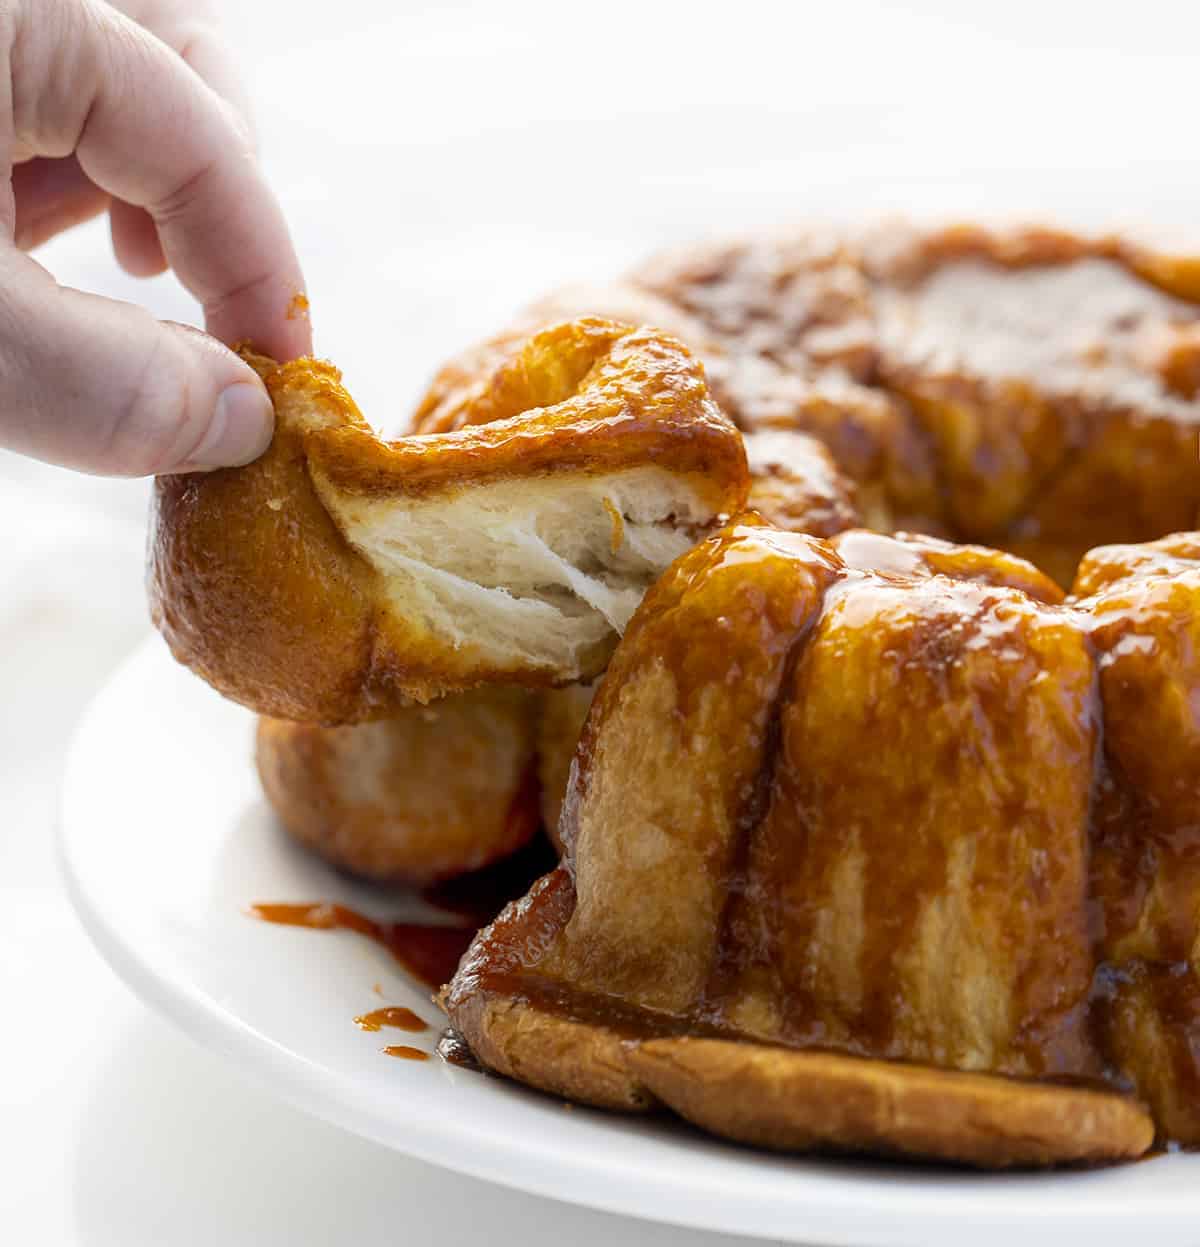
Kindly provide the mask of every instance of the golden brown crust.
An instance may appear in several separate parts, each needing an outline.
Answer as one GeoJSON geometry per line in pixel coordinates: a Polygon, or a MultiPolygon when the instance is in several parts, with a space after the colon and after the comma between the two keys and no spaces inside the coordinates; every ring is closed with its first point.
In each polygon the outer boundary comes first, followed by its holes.
{"type": "Polygon", "coordinates": [[[895,224],[863,231],[795,229],[673,250],[643,266],[630,280],[695,327],[696,338],[681,334],[704,357],[717,398],[742,428],[791,428],[817,435],[860,489],[860,508],[871,527],[911,528],[1015,550],[1067,585],[1081,553],[1101,541],[1144,541],[1194,523],[1200,496],[1196,432],[1200,424],[1200,260],[1130,236],[1084,234],[1037,226],[992,229],[973,225],[919,228],[895,224]]]}
{"type": "Polygon", "coordinates": [[[587,641],[563,668],[527,661],[517,649],[502,661],[471,638],[449,639],[431,628],[423,607],[390,591],[390,578],[344,535],[379,532],[378,503],[416,504],[432,496],[449,500],[497,481],[604,480],[651,465],[711,516],[737,509],[748,487],[741,440],[707,397],[702,371],[684,348],[667,336],[596,320],[579,320],[540,331],[494,373],[478,399],[491,422],[436,436],[382,442],[371,433],[331,366],[307,359],[279,366],[254,356],[276,406],[277,434],[265,455],[247,467],[157,481],[148,577],[152,615],[175,655],[226,695],[270,717],[341,723],[381,717],[406,704],[486,682],[548,686],[594,675],[605,663],[612,639],[587,641]]]}
{"type": "Polygon", "coordinates": [[[452,433],[384,442],[358,422],[314,431],[307,448],[312,468],[339,490],[359,497],[448,490],[497,478],[530,478],[549,473],[579,471],[594,475],[654,461],[674,471],[708,480],[712,494],[727,504],[743,487],[744,476],[729,426],[708,398],[702,371],[678,342],[659,332],[595,318],[582,318],[540,329],[492,372],[452,433]]]}
{"type": "Polygon", "coordinates": [[[386,720],[336,728],[263,718],[258,723],[256,760],[265,795],[288,832],[337,867],[376,881],[427,884],[481,868],[523,846],[540,827],[535,768],[536,695],[517,689],[491,689],[450,696],[425,706],[415,705],[386,720]]]}
{"type": "Polygon", "coordinates": [[[733,1140],[784,1151],[851,1151],[949,1161],[989,1168],[1113,1161],[1141,1156],[1154,1140],[1154,1123],[1143,1107],[1127,1097],[1101,1088],[1070,1087],[820,1052],[805,1052],[745,1040],[688,1037],[678,1018],[623,1009],[620,1001],[579,996],[555,981],[541,982],[521,974],[520,963],[568,919],[573,899],[569,878],[562,869],[545,878],[478,937],[453,982],[442,992],[442,1004],[478,1059],[492,1070],[546,1092],[602,1108],[638,1112],[664,1105],[705,1130],[733,1140]]]}
{"type": "Polygon", "coordinates": [[[838,468],[826,447],[813,437],[797,432],[762,430],[744,435],[751,480],[747,508],[755,511],[771,524],[784,530],[828,537],[862,523],[855,503],[854,485],[838,468]]]}
{"type": "Polygon", "coordinates": [[[633,1047],[627,1058],[632,1071],[652,1095],[701,1128],[737,1141],[783,1151],[834,1150],[931,1159],[992,1169],[1125,1160],[1142,1155],[1154,1140],[1154,1124],[1144,1109],[1124,1096],[1102,1090],[1034,1084],[1015,1080],[721,1040],[679,1038],[654,1040],[633,1047]]]}
{"type": "Polygon", "coordinates": [[[279,413],[275,436],[266,454],[248,467],[191,475],[160,477],[155,483],[148,566],[148,588],[152,617],[176,657],[230,698],[273,717],[342,722],[398,699],[385,674],[373,667],[376,576],[344,539],[315,490],[308,471],[304,427],[288,417],[294,402],[306,408],[311,402],[352,423],[362,421],[332,367],[313,361],[299,361],[282,369],[258,356],[249,357],[265,380],[279,413]]]}
{"type": "Polygon", "coordinates": [[[956,537],[1003,546],[1031,558],[1063,584],[1069,584],[1076,563],[1086,549],[1103,541],[1145,541],[1194,522],[1200,491],[1196,438],[1200,417],[1192,384],[1197,358],[1196,262],[1114,235],[1092,236],[1042,227],[953,226],[929,231],[898,228],[881,232],[864,242],[864,265],[876,289],[880,382],[908,401],[935,446],[948,521],[956,537]]]}
{"type": "Polygon", "coordinates": [[[1149,1146],[1154,1123],[1119,1093],[1132,1081],[1167,1138],[1193,1143],[1200,1088],[1194,1040],[1199,1012],[1200,903],[1194,819],[1200,736],[1186,720],[1200,606],[1195,535],[1178,535],[1155,548],[1100,551],[1080,572],[1100,592],[1067,601],[1056,584],[1017,557],[922,537],[891,538],[855,529],[826,542],[757,524],[733,525],[680,559],[645,597],[602,682],[581,738],[563,815],[566,861],[478,938],[443,997],[451,1021],[492,1067],[555,1093],[623,1107],[660,1100],[717,1133],[770,1146],[867,1148],[991,1166],[1131,1157],[1149,1146]],[[1110,1085],[1113,1093],[1062,1087],[1063,1079],[1110,1085]],[[1174,725],[1144,733],[1148,714],[1174,725]]]}

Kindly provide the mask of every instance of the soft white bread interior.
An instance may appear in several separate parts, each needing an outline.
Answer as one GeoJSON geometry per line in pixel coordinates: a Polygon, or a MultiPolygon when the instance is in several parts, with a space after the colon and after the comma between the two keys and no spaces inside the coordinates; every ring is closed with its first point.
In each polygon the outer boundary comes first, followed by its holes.
{"type": "Polygon", "coordinates": [[[331,367],[308,359],[282,365],[248,354],[275,401],[277,435],[265,456],[247,467],[158,482],[149,577],[153,616],[175,654],[223,693],[270,717],[335,724],[385,717],[405,705],[488,683],[549,687],[597,676],[646,589],[714,523],[742,508],[749,484],[742,437],[708,396],[702,367],[678,341],[658,331],[587,318],[541,329],[460,399],[461,427],[384,442],[369,427],[331,367]]]}
{"type": "Polygon", "coordinates": [[[653,467],[639,467],[603,476],[560,474],[533,480],[511,480],[453,491],[449,496],[360,500],[320,491],[343,534],[381,576],[385,608],[424,631],[434,643],[460,650],[471,647],[489,667],[547,669],[558,679],[580,677],[596,647],[623,630],[647,588],[673,560],[690,548],[713,515],[710,506],[689,481],[653,467]]]}

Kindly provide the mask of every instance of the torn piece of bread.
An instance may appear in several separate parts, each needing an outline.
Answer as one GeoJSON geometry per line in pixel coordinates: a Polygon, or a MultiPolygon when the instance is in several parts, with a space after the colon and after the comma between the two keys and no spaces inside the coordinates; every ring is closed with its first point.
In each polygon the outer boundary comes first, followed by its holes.
{"type": "Polygon", "coordinates": [[[175,655],[227,696],[271,717],[338,723],[382,717],[406,703],[485,683],[551,686],[597,675],[646,588],[719,517],[739,510],[749,485],[740,435],[709,398],[702,368],[680,343],[661,332],[585,317],[538,331],[473,394],[470,418],[460,430],[383,442],[371,431],[330,365],[307,359],[282,365],[248,354],[276,403],[277,433],[267,453],[248,467],[158,480],[148,574],[152,615],[175,655]]]}

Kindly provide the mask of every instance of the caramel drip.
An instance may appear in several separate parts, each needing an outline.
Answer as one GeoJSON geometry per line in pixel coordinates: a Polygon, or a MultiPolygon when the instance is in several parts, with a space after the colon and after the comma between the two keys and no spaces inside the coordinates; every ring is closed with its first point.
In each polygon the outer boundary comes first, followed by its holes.
{"type": "Polygon", "coordinates": [[[473,998],[484,993],[502,994],[514,977],[533,968],[558,937],[575,907],[574,879],[563,865],[536,882],[527,895],[501,913],[491,927],[487,943],[477,942],[464,956],[457,973],[445,989],[441,1001],[447,1012],[464,1005],[473,998]]]}
{"type": "Polygon", "coordinates": [[[476,928],[427,924],[378,922],[342,904],[319,903],[257,903],[247,909],[249,915],[265,922],[322,930],[349,930],[365,936],[384,948],[413,976],[431,987],[440,986],[452,977],[459,961],[474,937],[476,928]]]}
{"type": "Polygon", "coordinates": [[[428,1029],[428,1024],[412,1010],[402,1006],[387,1006],[356,1017],[353,1021],[364,1031],[377,1032],[386,1027],[393,1028],[415,1033],[419,1033],[428,1029]]]}
{"type": "Polygon", "coordinates": [[[1186,963],[1199,936],[1197,913],[1200,906],[1200,823],[1177,826],[1131,785],[1111,759],[1106,759],[1099,781],[1095,812],[1090,831],[1092,848],[1091,891],[1092,934],[1103,958],[1126,942],[1144,943],[1138,932],[1148,923],[1153,927],[1151,960],[1186,963]]]}
{"type": "Polygon", "coordinates": [[[381,1050],[386,1056],[415,1061],[425,1061],[429,1060],[429,1054],[422,1050],[408,1045],[388,1045],[381,1050]]]}
{"type": "Polygon", "coordinates": [[[797,666],[813,634],[823,609],[829,586],[822,585],[819,607],[807,616],[799,629],[792,629],[786,639],[778,666],[779,675],[765,715],[764,742],[760,764],[735,820],[736,833],[726,870],[727,892],[716,934],[713,960],[708,979],[696,1011],[696,1021],[717,1024],[752,964],[769,965],[773,963],[772,948],[778,938],[778,922],[755,923],[762,912],[762,889],[753,879],[751,869],[752,848],[771,809],[782,742],[782,716],[791,692],[797,666]],[[756,925],[761,925],[756,938],[751,935],[756,925]]]}
{"type": "Polygon", "coordinates": [[[1192,1106],[1194,1112],[1200,1114],[1200,975],[1193,966],[1176,964],[1151,976],[1151,995],[1161,1023],[1167,1053],[1179,1100],[1192,1106]]]}

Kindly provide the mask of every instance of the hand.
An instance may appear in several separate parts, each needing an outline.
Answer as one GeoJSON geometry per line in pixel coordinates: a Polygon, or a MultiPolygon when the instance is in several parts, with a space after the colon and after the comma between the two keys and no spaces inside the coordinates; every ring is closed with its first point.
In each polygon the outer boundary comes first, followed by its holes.
{"type": "Polygon", "coordinates": [[[279,207],[258,168],[238,86],[203,5],[183,0],[122,0],[123,13],[99,0],[10,0],[0,11],[0,145],[0,446],[85,471],[122,476],[196,470],[248,462],[265,450],[274,426],[270,403],[258,377],[222,344],[244,339],[283,360],[311,350],[308,316],[300,311],[303,278],[279,207]],[[171,269],[202,304],[208,333],[156,320],[142,308],[60,287],[25,251],[107,208],[115,251],[123,267],[138,276],[171,269]]]}

